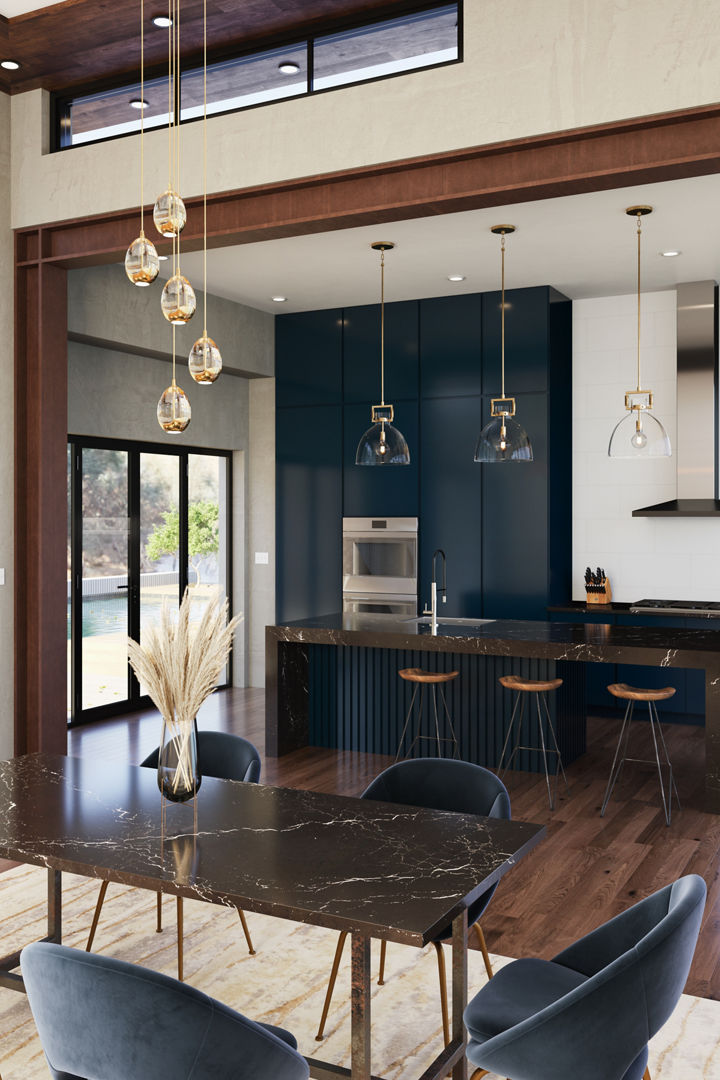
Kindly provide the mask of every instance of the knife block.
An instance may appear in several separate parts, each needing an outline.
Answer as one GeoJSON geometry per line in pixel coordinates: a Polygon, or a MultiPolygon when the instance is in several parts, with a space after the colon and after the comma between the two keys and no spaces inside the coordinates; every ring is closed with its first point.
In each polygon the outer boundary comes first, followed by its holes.
{"type": "Polygon", "coordinates": [[[610,581],[606,576],[600,585],[586,585],[586,603],[589,605],[593,604],[602,605],[610,604],[612,600],[612,594],[610,581]]]}

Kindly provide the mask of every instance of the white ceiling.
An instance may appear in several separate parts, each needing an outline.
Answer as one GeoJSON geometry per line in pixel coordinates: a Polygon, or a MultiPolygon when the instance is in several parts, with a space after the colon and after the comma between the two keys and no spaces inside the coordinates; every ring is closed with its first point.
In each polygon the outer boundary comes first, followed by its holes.
{"type": "Polygon", "coordinates": [[[0,0],[0,13],[6,17],[11,18],[57,4],[58,0],[0,0]]]}
{"type": "MultiPolygon", "coordinates": [[[[499,240],[488,231],[496,223],[514,223],[518,231],[507,240],[506,279],[507,288],[552,285],[572,299],[633,292],[636,288],[635,221],[624,214],[627,205],[649,202],[655,211],[643,220],[643,292],[671,288],[681,281],[720,279],[720,176],[715,175],[438,216],[210,250],[208,257],[209,292],[273,313],[327,308],[377,302],[379,289],[378,255],[368,247],[373,240],[393,240],[398,247],[386,255],[386,299],[390,301],[493,290],[499,286],[499,240]],[[679,248],[683,253],[677,258],[660,258],[659,251],[679,248]],[[451,285],[446,275],[456,273],[467,275],[463,282],[451,285]],[[286,295],[287,303],[272,303],[272,295],[286,295]]],[[[182,256],[182,271],[198,288],[202,288],[202,256],[199,252],[182,256]]],[[[162,264],[162,274],[169,276],[169,262],[162,264]]]]}

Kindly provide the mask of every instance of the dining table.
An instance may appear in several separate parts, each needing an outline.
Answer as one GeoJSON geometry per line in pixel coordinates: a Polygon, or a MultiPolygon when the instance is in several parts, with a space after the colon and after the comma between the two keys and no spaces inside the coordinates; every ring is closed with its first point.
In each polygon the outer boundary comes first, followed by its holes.
{"type": "MultiPolygon", "coordinates": [[[[351,938],[351,1068],[308,1057],[311,1075],[319,1080],[371,1080],[370,943],[375,938],[423,947],[452,924],[452,1040],[423,1072],[421,1080],[438,1080],[452,1072],[453,1080],[466,1080],[465,1039],[462,1017],[467,1001],[467,908],[541,841],[546,829],[538,824],[385,803],[348,796],[203,777],[195,804],[168,804],[163,814],[155,771],[111,760],[65,756],[39,752],[0,762],[0,858],[47,868],[47,941],[62,941],[61,874],[67,872],[348,932],[351,938]]],[[[19,951],[0,960],[0,987],[23,991],[19,951]]]]}

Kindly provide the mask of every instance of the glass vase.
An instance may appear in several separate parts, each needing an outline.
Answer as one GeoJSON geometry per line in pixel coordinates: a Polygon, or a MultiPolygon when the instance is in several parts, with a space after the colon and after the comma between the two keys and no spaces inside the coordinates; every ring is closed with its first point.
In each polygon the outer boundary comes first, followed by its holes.
{"type": "Polygon", "coordinates": [[[197,740],[197,724],[195,720],[190,725],[163,718],[162,735],[158,760],[158,785],[164,798],[172,802],[181,803],[193,799],[199,789],[202,779],[198,765],[197,740]]]}

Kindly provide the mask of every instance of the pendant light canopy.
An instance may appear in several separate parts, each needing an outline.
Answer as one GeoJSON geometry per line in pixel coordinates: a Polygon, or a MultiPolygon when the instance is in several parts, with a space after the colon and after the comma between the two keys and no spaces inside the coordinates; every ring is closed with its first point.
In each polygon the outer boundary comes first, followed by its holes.
{"type": "Polygon", "coordinates": [[[501,397],[491,399],[491,419],[481,431],[475,448],[474,461],[482,463],[494,463],[510,461],[533,461],[532,448],[527,434],[520,424],[514,419],[516,407],[515,399],[505,395],[505,236],[515,231],[515,225],[494,225],[490,231],[501,238],[501,397]]]}
{"type": "MultiPolygon", "coordinates": [[[[140,287],[147,287],[157,278],[159,270],[159,259],[154,244],[145,236],[144,229],[144,109],[141,109],[140,126],[140,234],[130,245],[125,256],[125,268],[127,276],[132,283],[140,287]]],[[[140,68],[141,102],[145,100],[144,95],[144,0],[140,2],[140,49],[141,53],[140,68]]]]}
{"type": "Polygon", "coordinates": [[[384,402],[384,269],[385,251],[392,250],[395,245],[391,242],[373,242],[371,248],[381,253],[380,263],[381,275],[381,403],[371,407],[372,426],[364,433],[358,444],[355,461],[356,465],[410,465],[410,455],[407,443],[403,435],[394,425],[394,406],[384,402]]]}
{"type": "Polygon", "coordinates": [[[657,417],[650,411],[653,406],[653,391],[641,389],[641,356],[640,351],[641,329],[641,248],[642,218],[652,212],[652,206],[640,205],[627,208],[626,214],[637,219],[637,388],[625,393],[625,407],[627,414],[618,421],[611,435],[608,448],[608,455],[613,458],[636,459],[671,455],[671,444],[665,428],[657,417]]]}

